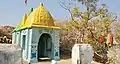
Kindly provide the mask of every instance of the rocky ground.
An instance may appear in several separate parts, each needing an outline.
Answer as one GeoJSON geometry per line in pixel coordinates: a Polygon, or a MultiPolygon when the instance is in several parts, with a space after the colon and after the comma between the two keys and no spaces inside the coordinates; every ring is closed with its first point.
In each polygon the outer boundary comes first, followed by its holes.
{"type": "Polygon", "coordinates": [[[14,28],[15,27],[9,26],[0,26],[0,43],[12,43],[12,39],[11,41],[12,37],[12,32],[14,28]]]}
{"type": "Polygon", "coordinates": [[[12,32],[14,28],[15,27],[9,26],[0,26],[0,37],[6,36],[9,40],[10,39],[12,38],[12,32]]]}

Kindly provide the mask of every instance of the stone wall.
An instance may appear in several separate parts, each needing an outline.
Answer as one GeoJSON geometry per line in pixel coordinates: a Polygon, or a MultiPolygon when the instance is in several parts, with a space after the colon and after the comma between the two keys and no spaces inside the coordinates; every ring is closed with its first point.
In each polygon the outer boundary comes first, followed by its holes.
{"type": "Polygon", "coordinates": [[[22,50],[20,46],[12,44],[0,44],[0,64],[22,64],[22,50]]]}
{"type": "Polygon", "coordinates": [[[93,59],[92,56],[93,58],[93,51],[92,46],[91,46],[88,44],[75,44],[72,49],[72,64],[90,64],[93,59]]]}

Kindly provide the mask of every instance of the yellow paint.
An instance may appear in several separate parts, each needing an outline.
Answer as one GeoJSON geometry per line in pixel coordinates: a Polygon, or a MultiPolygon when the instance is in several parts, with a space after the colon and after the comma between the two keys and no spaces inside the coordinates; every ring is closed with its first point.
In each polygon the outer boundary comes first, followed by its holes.
{"type": "Polygon", "coordinates": [[[32,27],[36,27],[37,26],[38,27],[51,29],[60,29],[60,27],[50,26],[38,25],[40,26],[36,25],[32,25],[32,27]]]}
{"type": "Polygon", "coordinates": [[[55,26],[54,21],[51,15],[44,7],[42,3],[40,3],[40,4],[35,10],[34,9],[32,13],[31,11],[31,14],[27,17],[26,13],[23,17],[21,24],[19,25],[19,29],[17,30],[22,29],[34,27],[38,27],[47,28],[60,29],[60,27],[55,26]]]}
{"type": "Polygon", "coordinates": [[[27,14],[24,14],[20,27],[23,28],[25,28],[26,21],[27,17],[27,14]]]}

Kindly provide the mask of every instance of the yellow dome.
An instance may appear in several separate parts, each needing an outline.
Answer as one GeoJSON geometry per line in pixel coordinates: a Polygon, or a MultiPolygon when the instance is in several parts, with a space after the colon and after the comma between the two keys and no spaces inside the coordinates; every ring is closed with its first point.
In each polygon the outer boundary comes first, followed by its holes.
{"type": "Polygon", "coordinates": [[[27,23],[26,26],[29,26],[27,24],[28,24],[32,26],[37,25],[41,26],[39,25],[44,26],[55,26],[54,21],[52,17],[49,12],[45,9],[42,3],[40,3],[39,7],[36,8],[28,17],[26,21],[27,23]]]}
{"type": "Polygon", "coordinates": [[[36,27],[48,28],[59,29],[60,29],[60,27],[55,26],[54,21],[52,17],[49,12],[45,9],[42,3],[40,3],[40,4],[34,11],[33,9],[33,13],[32,11],[28,16],[25,14],[24,15],[22,21],[16,28],[14,31],[16,31],[27,28],[36,27]]]}

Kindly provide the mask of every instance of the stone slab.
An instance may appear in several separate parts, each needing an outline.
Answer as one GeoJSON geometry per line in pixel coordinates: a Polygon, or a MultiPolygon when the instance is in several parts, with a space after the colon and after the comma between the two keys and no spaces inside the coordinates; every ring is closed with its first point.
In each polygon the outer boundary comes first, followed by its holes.
{"type": "Polygon", "coordinates": [[[22,48],[20,46],[13,44],[0,44],[0,64],[22,64],[22,48]]]}

